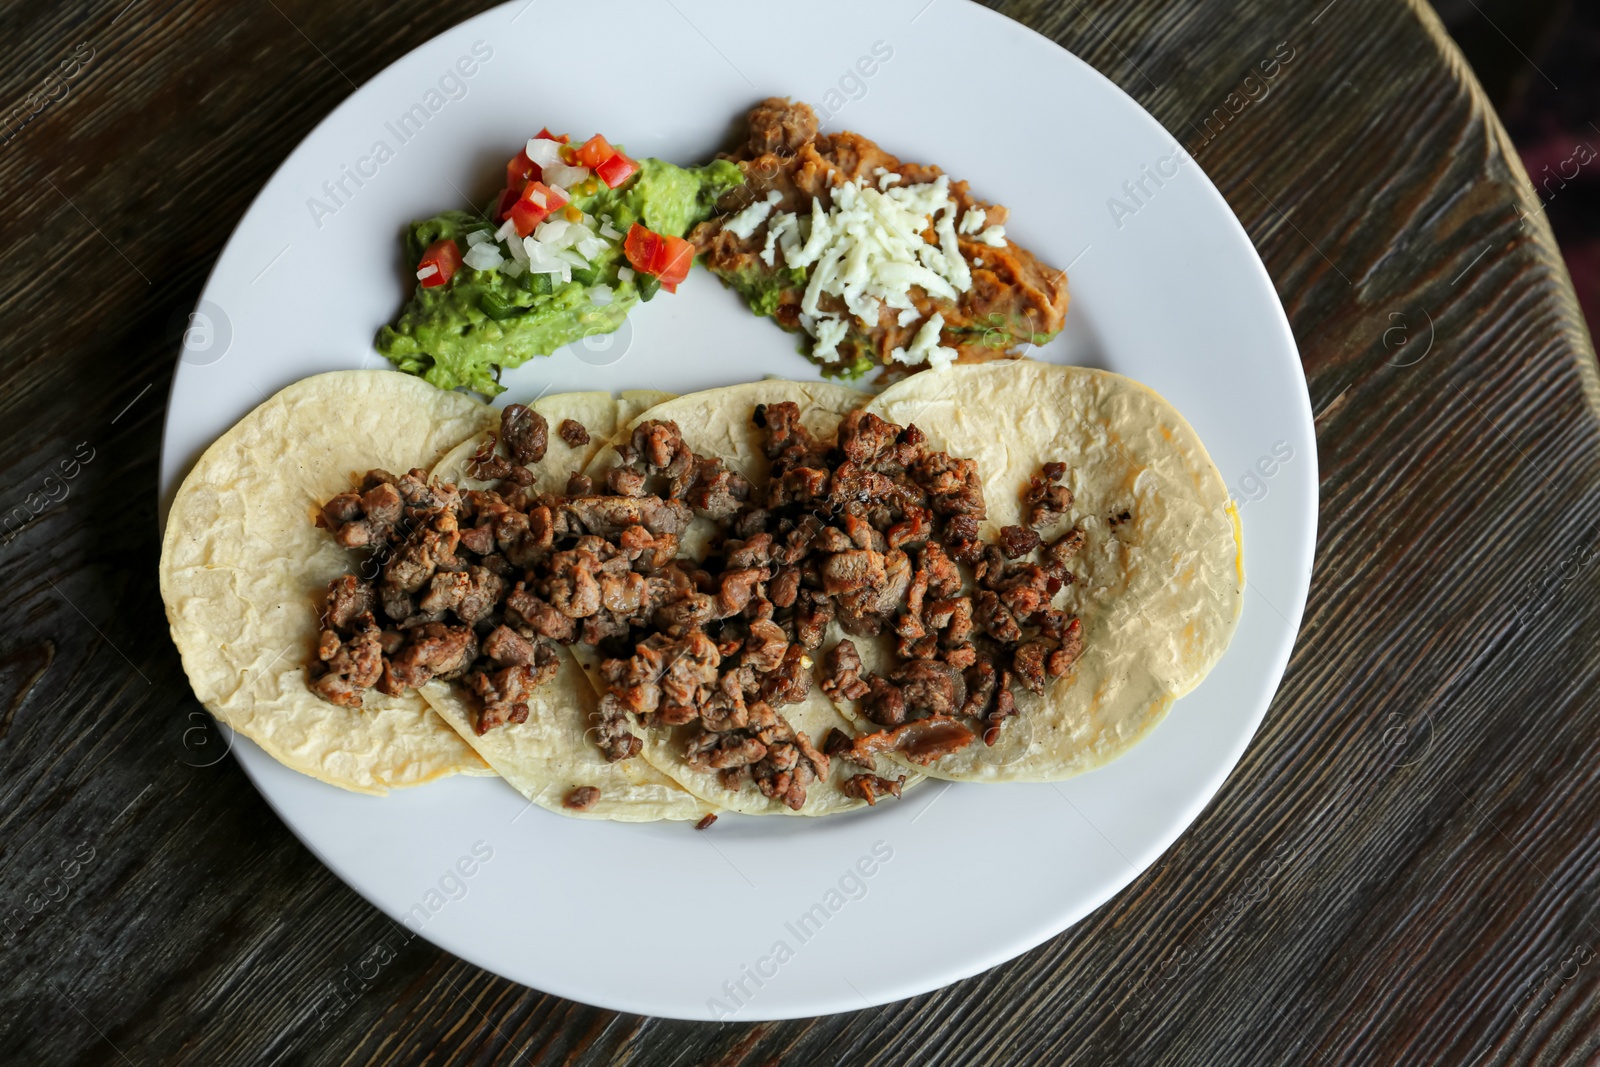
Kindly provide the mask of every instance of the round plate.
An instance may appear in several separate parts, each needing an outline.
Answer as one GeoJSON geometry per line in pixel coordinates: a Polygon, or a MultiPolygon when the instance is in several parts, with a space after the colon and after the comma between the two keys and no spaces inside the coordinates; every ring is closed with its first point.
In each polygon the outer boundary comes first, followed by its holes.
{"type": "MultiPolygon", "coordinates": [[[[346,100],[291,154],[246,213],[204,289],[173,384],[163,442],[163,501],[206,445],[272,392],[304,376],[331,369],[386,366],[371,342],[414,285],[398,248],[405,222],[493,195],[505,160],[541,125],[583,136],[598,129],[640,154],[687,162],[710,158],[759,98],[785,94],[817,106],[826,130],[855,129],[907,160],[936,163],[1013,212],[1009,233],[1050,263],[1071,268],[1068,329],[1034,357],[1110,368],[1149,384],[1171,400],[1199,431],[1241,505],[1249,589],[1240,627],[1219,667],[1142,744],[1101,770],[1055,785],[928,785],[875,809],[821,820],[726,816],[706,833],[682,824],[593,824],[532,809],[500,780],[460,777],[376,799],[347,793],[284,769],[242,738],[232,750],[271,805],[326,865],[407,929],[489,970],[552,993],[616,1010],[693,1019],[775,1019],[853,1010],[919,994],[998,964],[1064,930],[1129,883],[1179,836],[1219,788],[1258,726],[1286,665],[1308,588],[1315,536],[1317,471],[1311,412],[1296,347],[1269,277],[1224,199],[1165,129],[1108,80],[1040,35],[963,0],[814,0],[799,20],[777,9],[705,0],[614,0],[598,35],[589,8],[517,0],[472,19],[403,57],[346,100]],[[1005,63],[1008,99],[979,91],[949,63],[959,53],[1005,63]]],[[[505,376],[507,402],[554,390],[650,387],[678,392],[771,376],[814,378],[791,337],[752,315],[705,271],[678,292],[638,308],[618,336],[537,360],[505,376]]]]}

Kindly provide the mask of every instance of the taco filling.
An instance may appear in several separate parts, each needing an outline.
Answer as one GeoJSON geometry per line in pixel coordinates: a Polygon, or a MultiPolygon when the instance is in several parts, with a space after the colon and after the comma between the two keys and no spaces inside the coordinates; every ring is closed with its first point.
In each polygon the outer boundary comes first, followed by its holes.
{"type": "Polygon", "coordinates": [[[953,182],[938,167],[904,162],[856,133],[821,134],[810,106],[773,97],[750,111],[747,142],[725,158],[737,163],[744,183],[720,195],[716,216],[695,226],[689,236],[705,265],[742,296],[753,311],[809,338],[809,356],[829,375],[853,378],[881,365],[887,378],[955,362],[982,362],[1014,353],[1021,346],[1046,343],[1061,330],[1068,303],[1065,272],[1049,267],[1005,236],[1006,208],[974,198],[965,182],[953,182]]]}
{"type": "MultiPolygon", "coordinates": [[[[570,474],[561,491],[535,484],[552,435],[543,415],[519,404],[504,409],[499,431],[468,461],[465,474],[494,488],[464,490],[417,470],[401,476],[370,470],[359,486],[326,501],[318,519],[340,545],[373,553],[376,580],[343,575],[326,589],[310,686],[320,697],[342,706],[359,706],[367,688],[394,697],[442,678],[469,695],[476,736],[526,722],[537,690],[557,679],[565,646],[588,650],[602,690],[587,736],[609,762],[632,760],[656,738],[653,763],[706,800],[733,804],[708,784],[735,795],[750,784],[766,800],[800,812],[817,782],[867,805],[902,792],[907,772],[882,777],[878,756],[889,754],[923,767],[977,742],[993,744],[1017,708],[1013,688],[1035,691],[1070,672],[1084,647],[1078,621],[1051,600],[1074,577],[1066,567],[1083,536],[1074,528],[1045,543],[1036,531],[1071,507],[1062,462],[1046,466],[1027,489],[1029,522],[981,537],[987,509],[976,463],[933,449],[916,425],[898,426],[855,407],[826,438],[812,435],[798,403],[788,400],[746,408],[767,469],[752,480],[733,467],[738,458],[696,454],[674,421],[644,418],[615,446],[608,468],[570,474]],[[834,624],[858,638],[891,638],[898,663],[881,674],[866,672],[850,637],[822,651],[834,624]],[[860,737],[823,702],[816,718],[815,668],[820,658],[823,694],[860,703],[872,731],[860,737]],[[695,555],[680,552],[695,522],[710,530],[695,555]]],[[[566,798],[579,811],[600,799],[600,792],[566,798]]]]}

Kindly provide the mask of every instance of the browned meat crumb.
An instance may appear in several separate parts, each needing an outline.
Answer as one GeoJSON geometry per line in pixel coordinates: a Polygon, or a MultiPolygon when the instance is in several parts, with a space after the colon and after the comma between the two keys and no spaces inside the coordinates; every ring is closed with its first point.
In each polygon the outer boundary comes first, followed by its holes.
{"type": "Polygon", "coordinates": [[[1029,527],[1036,528],[1048,525],[1065,516],[1072,506],[1074,498],[1070,488],[1057,484],[1067,471],[1066,464],[1059,462],[1047,462],[1042,467],[1040,473],[1033,476],[1023,498],[1026,505],[1026,522],[1029,527]]]}
{"type": "Polygon", "coordinates": [[[576,448],[590,443],[590,436],[585,426],[573,419],[565,419],[559,424],[558,433],[561,438],[568,446],[576,448]]]}
{"type": "Polygon", "coordinates": [[[884,796],[900,798],[905,780],[905,775],[901,775],[894,779],[887,779],[871,773],[861,773],[852,776],[844,782],[841,788],[846,795],[866,801],[869,806],[874,806],[878,800],[884,796]]]}
{"type": "Polygon", "coordinates": [[[716,822],[719,817],[714,813],[708,813],[695,824],[695,830],[706,830],[716,822]]]}
{"type": "Polygon", "coordinates": [[[1040,543],[1040,537],[1035,531],[1019,526],[1006,526],[999,531],[999,543],[1001,550],[1008,559],[1015,560],[1032,552],[1040,543]]]}
{"type": "Polygon", "coordinates": [[[523,405],[513,404],[503,410],[501,420],[501,436],[510,455],[517,464],[526,465],[537,463],[544,458],[548,445],[548,423],[542,415],[523,405]]]}
{"type": "Polygon", "coordinates": [[[597,787],[589,786],[580,786],[569,791],[563,799],[562,803],[565,808],[576,811],[588,811],[598,802],[601,796],[601,792],[597,787]]]}

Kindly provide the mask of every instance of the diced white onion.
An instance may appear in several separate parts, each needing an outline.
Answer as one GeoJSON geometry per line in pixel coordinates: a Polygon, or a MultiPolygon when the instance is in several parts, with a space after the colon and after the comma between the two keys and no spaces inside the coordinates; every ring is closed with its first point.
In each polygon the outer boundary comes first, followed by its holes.
{"type": "Polygon", "coordinates": [[[555,217],[546,220],[538,225],[533,232],[532,237],[541,244],[560,246],[560,239],[572,225],[564,219],[555,217]]]}
{"type": "Polygon", "coordinates": [[[614,296],[613,291],[608,285],[598,284],[589,288],[588,295],[591,302],[598,306],[605,306],[612,303],[614,296]]]}
{"type": "Polygon", "coordinates": [[[502,263],[504,258],[495,243],[479,243],[470,247],[463,256],[463,262],[468,266],[478,270],[493,270],[502,263]]]}
{"type": "Polygon", "coordinates": [[[628,267],[621,267],[618,271],[619,281],[624,282],[632,281],[635,277],[635,273],[633,269],[628,267]]]}
{"type": "Polygon", "coordinates": [[[425,280],[439,273],[437,266],[430,265],[415,272],[418,280],[425,280]]]}
{"type": "Polygon", "coordinates": [[[528,141],[525,151],[530,160],[543,169],[553,164],[557,165],[561,164],[560,151],[562,143],[549,139],[535,138],[528,141]]]}
{"type": "Polygon", "coordinates": [[[494,237],[491,231],[487,230],[477,230],[466,235],[466,240],[469,246],[474,246],[494,241],[494,237]]]}
{"type": "Polygon", "coordinates": [[[603,216],[599,232],[602,237],[614,240],[622,239],[624,235],[612,225],[608,216],[603,216]]]}
{"type": "Polygon", "coordinates": [[[548,184],[570,187],[588,178],[592,172],[587,168],[570,166],[559,162],[543,166],[544,181],[548,184]]]}

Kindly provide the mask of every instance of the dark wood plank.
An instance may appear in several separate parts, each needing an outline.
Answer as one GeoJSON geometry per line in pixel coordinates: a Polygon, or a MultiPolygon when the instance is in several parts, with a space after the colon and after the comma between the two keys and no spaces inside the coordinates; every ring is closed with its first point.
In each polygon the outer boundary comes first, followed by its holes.
{"type": "Polygon", "coordinates": [[[21,101],[82,42],[93,52],[66,92],[0,145],[9,270],[0,276],[0,324],[8,341],[0,398],[0,505],[39,510],[0,543],[0,581],[10,609],[0,644],[0,1057],[7,1063],[919,1064],[926,1063],[1588,1063],[1596,1058],[1600,724],[1593,713],[1600,597],[1600,386],[1592,349],[1535,195],[1470,74],[1425,5],[1384,0],[997,4],[1116,79],[1188,147],[1235,208],[1270,269],[1300,342],[1317,417],[1323,494],[1317,567],[1299,648],[1261,733],[1211,808],[1156,866],[1075,929],[991,972],[908,1002],[814,1021],[714,1026],[619,1016],[509,984],[404,935],[324,870],[270,813],[199,713],[166,637],[155,579],[154,493],[160,420],[181,321],[234,222],[280,160],[337,103],[399,55],[483,5],[137,2],[7,10],[0,18],[13,60],[0,70],[0,101],[21,101]],[[396,946],[395,958],[338,1013],[330,996],[379,942],[396,946]],[[1246,77],[1289,49],[1267,94],[1232,112],[1246,77]]]}

